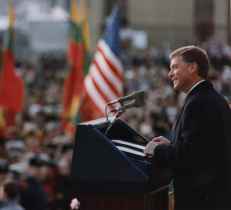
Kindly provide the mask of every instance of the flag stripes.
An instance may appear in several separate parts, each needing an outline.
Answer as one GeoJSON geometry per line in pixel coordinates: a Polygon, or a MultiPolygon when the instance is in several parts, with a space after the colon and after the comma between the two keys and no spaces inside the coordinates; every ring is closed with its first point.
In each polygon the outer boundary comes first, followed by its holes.
{"type": "Polygon", "coordinates": [[[86,94],[88,94],[91,99],[96,105],[101,112],[104,113],[106,104],[110,101],[122,96],[123,94],[123,72],[121,63],[117,57],[112,51],[105,41],[103,39],[99,41],[97,48],[92,64],[91,64],[89,73],[86,79],[84,84],[86,89],[86,94]]]}
{"type": "Polygon", "coordinates": [[[110,101],[122,96],[123,94],[123,76],[122,65],[118,59],[104,40],[100,40],[97,47],[97,51],[94,58],[90,68],[89,74],[85,80],[85,84],[86,92],[94,102],[100,111],[104,113],[105,109],[105,105],[110,101]]]}
{"type": "MultiPolygon", "coordinates": [[[[116,95],[120,95],[120,92],[122,91],[118,90],[118,89],[115,85],[116,83],[113,84],[113,82],[111,82],[110,78],[108,79],[107,75],[104,73],[102,69],[99,65],[97,61],[94,61],[94,63],[96,66],[95,70],[94,71],[98,71],[102,78],[106,81],[107,81],[107,84],[113,93],[113,94],[116,98],[116,95]]],[[[117,85],[119,83],[118,81],[117,85]]],[[[93,66],[95,67],[94,64],[93,66]]],[[[93,72],[91,73],[94,74],[93,72]]],[[[113,80],[113,77],[112,78],[113,80]]]]}
{"type": "MultiPolygon", "coordinates": [[[[119,35],[120,23],[119,8],[115,7],[112,13],[109,18],[111,20],[107,22],[104,35],[98,42],[96,51],[94,56],[91,62],[90,67],[86,66],[89,71],[85,77],[83,83],[83,91],[81,91],[81,94],[78,112],[77,117],[77,121],[87,121],[96,119],[105,116],[105,110],[106,104],[110,101],[122,96],[123,94],[123,74],[122,65],[119,59],[119,54],[120,44],[119,35]]],[[[82,23],[80,26],[83,27],[82,23]]],[[[83,58],[86,59],[87,57],[83,58]]]]}
{"type": "Polygon", "coordinates": [[[93,101],[93,102],[97,107],[103,116],[105,105],[105,101],[101,95],[96,89],[94,84],[93,83],[92,79],[88,76],[87,76],[85,80],[86,95],[88,95],[90,100],[93,101]]]}
{"type": "Polygon", "coordinates": [[[123,70],[122,65],[120,61],[110,48],[106,43],[104,40],[101,40],[98,45],[98,48],[104,56],[106,60],[107,60],[109,64],[112,68],[113,70],[114,68],[115,72],[118,72],[118,75],[122,80],[123,76],[123,70]]]}
{"type": "Polygon", "coordinates": [[[110,81],[107,80],[107,79],[98,68],[94,65],[93,65],[91,69],[91,73],[90,77],[91,77],[94,83],[97,88],[97,89],[104,90],[105,96],[104,98],[108,101],[109,100],[111,100],[116,97],[116,93],[115,95],[111,88],[115,88],[114,87],[110,85],[110,81]]]}

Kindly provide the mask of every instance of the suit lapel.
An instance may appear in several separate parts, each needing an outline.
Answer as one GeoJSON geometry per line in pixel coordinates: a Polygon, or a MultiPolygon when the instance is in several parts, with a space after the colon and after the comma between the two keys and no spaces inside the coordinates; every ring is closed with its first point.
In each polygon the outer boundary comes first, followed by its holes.
{"type": "Polygon", "coordinates": [[[185,106],[185,102],[184,104],[177,116],[176,120],[172,128],[173,138],[173,143],[175,143],[177,138],[178,138],[179,131],[180,127],[181,118],[183,114],[185,106]]]}

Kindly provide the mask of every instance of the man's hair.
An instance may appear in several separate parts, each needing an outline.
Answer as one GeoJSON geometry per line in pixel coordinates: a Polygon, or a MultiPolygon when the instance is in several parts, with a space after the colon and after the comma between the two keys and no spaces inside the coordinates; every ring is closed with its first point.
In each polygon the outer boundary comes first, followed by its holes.
{"type": "Polygon", "coordinates": [[[3,187],[5,195],[6,195],[7,199],[12,200],[17,199],[19,195],[19,188],[17,184],[15,182],[11,181],[6,183],[5,183],[3,187]]]}
{"type": "Polygon", "coordinates": [[[171,59],[178,56],[181,56],[185,63],[196,63],[198,67],[198,75],[202,77],[203,78],[207,79],[208,75],[209,68],[210,66],[210,62],[206,51],[199,47],[191,45],[192,46],[185,46],[177,49],[172,52],[169,57],[171,59]]]}

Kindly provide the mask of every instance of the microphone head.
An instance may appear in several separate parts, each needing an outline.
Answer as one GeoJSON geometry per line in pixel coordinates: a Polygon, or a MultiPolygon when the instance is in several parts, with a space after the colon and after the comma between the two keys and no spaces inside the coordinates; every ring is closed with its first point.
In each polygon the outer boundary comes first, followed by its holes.
{"type": "Polygon", "coordinates": [[[136,91],[127,96],[126,96],[122,98],[119,98],[124,100],[120,100],[121,105],[122,106],[118,108],[120,109],[115,109],[115,111],[122,111],[122,112],[130,108],[136,107],[140,107],[145,105],[146,95],[147,97],[147,91],[143,90],[139,90],[141,91],[136,91]]]}
{"type": "Polygon", "coordinates": [[[135,107],[139,107],[144,105],[145,104],[145,100],[147,95],[147,90],[138,90],[140,91],[135,91],[130,94],[119,98],[108,103],[107,105],[111,105],[113,104],[120,103],[122,107],[123,106],[128,105],[128,103],[131,108],[131,106],[135,107]],[[130,100],[130,104],[129,102],[130,100]]]}
{"type": "Polygon", "coordinates": [[[134,100],[134,106],[136,107],[140,107],[145,105],[145,101],[147,96],[147,91],[143,90],[139,90],[141,91],[137,91],[135,96],[134,98],[135,102],[134,100]]]}

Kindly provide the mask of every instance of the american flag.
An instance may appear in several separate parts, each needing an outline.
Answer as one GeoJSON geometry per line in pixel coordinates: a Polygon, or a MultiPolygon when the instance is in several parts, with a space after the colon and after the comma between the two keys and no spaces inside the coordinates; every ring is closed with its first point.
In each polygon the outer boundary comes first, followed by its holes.
{"type": "Polygon", "coordinates": [[[112,13],[108,19],[104,36],[99,40],[97,45],[97,49],[90,67],[88,75],[85,78],[84,84],[86,93],[84,101],[82,105],[85,106],[88,102],[88,107],[91,106],[91,113],[86,113],[88,109],[85,107],[83,107],[84,111],[83,115],[89,115],[83,119],[87,120],[91,120],[105,115],[105,107],[108,102],[122,96],[123,94],[123,71],[121,62],[119,58],[120,46],[120,40],[119,35],[120,25],[119,8],[115,7],[112,12],[112,13]]]}

